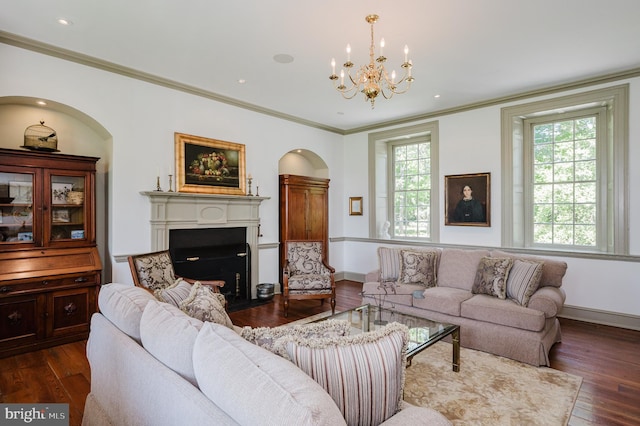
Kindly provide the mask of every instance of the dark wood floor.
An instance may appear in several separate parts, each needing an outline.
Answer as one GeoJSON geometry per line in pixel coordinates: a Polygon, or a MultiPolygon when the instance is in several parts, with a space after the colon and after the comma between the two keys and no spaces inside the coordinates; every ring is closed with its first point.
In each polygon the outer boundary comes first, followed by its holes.
{"type": "MultiPolygon", "coordinates": [[[[563,341],[553,347],[551,353],[552,367],[584,378],[569,425],[640,425],[640,332],[562,319],[563,341]]],[[[70,403],[70,425],[80,425],[85,398],[90,389],[90,371],[85,355],[86,342],[82,341],[0,360],[0,402],[11,403],[36,403],[53,402],[70,403]]],[[[322,305],[317,301],[291,301],[289,317],[285,319],[282,314],[280,299],[277,294],[272,303],[230,314],[232,321],[239,326],[275,326],[329,310],[329,303],[322,305]]],[[[361,283],[342,281],[338,283],[337,310],[345,310],[359,305],[361,283]]]]}

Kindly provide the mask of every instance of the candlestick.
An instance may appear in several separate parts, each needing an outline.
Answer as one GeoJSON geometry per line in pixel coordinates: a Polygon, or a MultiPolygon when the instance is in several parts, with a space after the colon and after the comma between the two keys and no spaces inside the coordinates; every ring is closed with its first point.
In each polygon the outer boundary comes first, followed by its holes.
{"type": "Polygon", "coordinates": [[[259,196],[259,186],[256,186],[256,194],[254,195],[259,196]]]}
{"type": "Polygon", "coordinates": [[[160,184],[160,180],[159,176],[157,176],[156,183],[156,187],[155,191],[162,191],[160,184]]]}
{"type": "Polygon", "coordinates": [[[250,174],[248,178],[247,177],[248,185],[248,189],[247,196],[253,196],[251,186],[252,182],[252,178],[250,174]]]}
{"type": "Polygon", "coordinates": [[[172,181],[173,175],[171,174],[168,175],[169,179],[169,187],[168,192],[173,192],[172,185],[172,181]]]}

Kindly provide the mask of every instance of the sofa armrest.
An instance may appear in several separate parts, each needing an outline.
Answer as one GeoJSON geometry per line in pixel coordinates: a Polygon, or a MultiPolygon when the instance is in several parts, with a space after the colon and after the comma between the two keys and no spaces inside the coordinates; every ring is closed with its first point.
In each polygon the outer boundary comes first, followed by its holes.
{"type": "Polygon", "coordinates": [[[371,271],[365,274],[365,278],[364,282],[379,282],[380,278],[380,271],[378,270],[373,270],[375,271],[371,271]]]}
{"type": "Polygon", "coordinates": [[[550,287],[548,286],[539,288],[531,297],[529,301],[528,307],[540,311],[544,313],[546,318],[552,318],[557,316],[561,311],[566,298],[566,294],[563,289],[555,287],[550,287]]]}

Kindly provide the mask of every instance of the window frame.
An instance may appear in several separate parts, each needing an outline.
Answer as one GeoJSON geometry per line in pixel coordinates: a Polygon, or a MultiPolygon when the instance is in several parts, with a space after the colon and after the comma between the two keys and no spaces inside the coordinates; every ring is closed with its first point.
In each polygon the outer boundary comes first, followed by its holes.
{"type": "Polygon", "coordinates": [[[501,112],[502,132],[501,136],[502,148],[502,218],[502,246],[600,253],[627,254],[629,250],[628,233],[629,220],[628,209],[628,97],[629,85],[625,84],[571,95],[503,108],[501,112]],[[525,120],[544,116],[549,117],[588,109],[589,108],[603,108],[606,122],[603,126],[599,126],[604,136],[604,143],[599,144],[598,160],[609,163],[602,171],[603,175],[598,190],[606,220],[597,229],[599,241],[596,247],[556,245],[532,245],[528,229],[532,229],[532,217],[528,216],[525,200],[527,189],[526,170],[525,164],[532,164],[530,155],[525,152],[525,120]]]}
{"type": "MultiPolygon", "coordinates": [[[[369,156],[369,193],[373,195],[369,196],[369,237],[375,239],[382,238],[380,231],[387,220],[392,224],[393,208],[393,203],[391,186],[393,182],[393,176],[390,169],[392,160],[389,151],[389,144],[406,142],[411,139],[415,140],[429,138],[430,146],[431,189],[430,208],[429,238],[420,238],[398,237],[391,234],[391,239],[396,240],[434,242],[439,242],[440,217],[438,200],[440,196],[439,171],[438,163],[439,159],[438,143],[439,139],[438,121],[424,123],[368,134],[369,156]]],[[[389,231],[393,232],[391,225],[389,231]]]]}

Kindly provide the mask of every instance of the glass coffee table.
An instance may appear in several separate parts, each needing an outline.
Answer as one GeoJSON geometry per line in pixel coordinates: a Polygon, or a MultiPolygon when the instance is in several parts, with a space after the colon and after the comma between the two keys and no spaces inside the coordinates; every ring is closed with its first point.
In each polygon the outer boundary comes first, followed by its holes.
{"type": "Polygon", "coordinates": [[[459,372],[460,366],[460,326],[451,324],[442,323],[376,306],[370,305],[364,305],[359,307],[332,315],[312,322],[320,322],[328,319],[347,320],[351,325],[351,334],[357,334],[376,330],[391,322],[397,322],[407,326],[409,330],[410,339],[408,344],[407,357],[407,366],[411,365],[411,358],[447,336],[452,335],[453,356],[452,361],[453,371],[459,372]]]}

